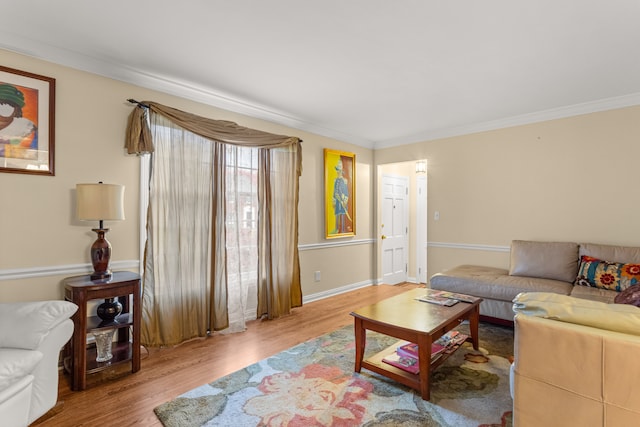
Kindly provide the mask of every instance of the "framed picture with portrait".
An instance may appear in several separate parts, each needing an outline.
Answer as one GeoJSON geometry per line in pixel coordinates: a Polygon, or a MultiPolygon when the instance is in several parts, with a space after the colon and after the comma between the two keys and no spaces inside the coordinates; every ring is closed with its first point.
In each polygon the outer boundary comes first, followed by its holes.
{"type": "Polygon", "coordinates": [[[326,239],[333,238],[354,236],[356,231],[356,190],[355,182],[356,174],[356,162],[354,153],[324,149],[324,174],[325,190],[324,194],[326,239]]]}
{"type": "Polygon", "coordinates": [[[0,172],[20,173],[27,174],[54,175],[55,102],[55,79],[27,72],[0,66],[0,172]]]}

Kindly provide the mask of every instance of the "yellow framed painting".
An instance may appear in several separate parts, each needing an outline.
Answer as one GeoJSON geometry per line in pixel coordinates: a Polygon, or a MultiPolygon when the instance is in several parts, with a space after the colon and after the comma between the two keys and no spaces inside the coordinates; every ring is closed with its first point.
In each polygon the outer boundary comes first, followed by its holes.
{"type": "Polygon", "coordinates": [[[355,189],[356,165],[355,154],[353,153],[329,149],[324,149],[324,168],[325,190],[324,194],[325,202],[325,221],[326,239],[333,238],[355,236],[356,228],[355,204],[356,198],[355,189]]]}

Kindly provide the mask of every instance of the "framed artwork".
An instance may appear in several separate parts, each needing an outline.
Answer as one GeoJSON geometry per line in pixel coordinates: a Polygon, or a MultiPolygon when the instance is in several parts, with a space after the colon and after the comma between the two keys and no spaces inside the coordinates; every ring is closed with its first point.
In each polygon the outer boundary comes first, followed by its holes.
{"type": "Polygon", "coordinates": [[[20,173],[25,174],[54,175],[55,79],[5,67],[0,66],[0,172],[20,173]]]}
{"type": "Polygon", "coordinates": [[[324,168],[325,190],[324,194],[326,238],[332,238],[354,236],[356,230],[355,213],[355,187],[356,167],[355,154],[336,150],[324,149],[324,168]]]}

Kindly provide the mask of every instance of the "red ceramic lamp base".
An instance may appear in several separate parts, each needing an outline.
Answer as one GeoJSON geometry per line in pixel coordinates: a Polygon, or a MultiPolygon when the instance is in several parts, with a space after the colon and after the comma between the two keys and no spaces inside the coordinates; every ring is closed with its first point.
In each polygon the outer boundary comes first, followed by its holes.
{"type": "Polygon", "coordinates": [[[113,275],[109,269],[109,265],[111,254],[111,245],[105,237],[105,233],[109,231],[109,229],[97,228],[99,229],[91,229],[98,234],[98,239],[93,244],[91,248],[91,258],[94,270],[94,273],[90,276],[92,280],[109,280],[113,275]]]}

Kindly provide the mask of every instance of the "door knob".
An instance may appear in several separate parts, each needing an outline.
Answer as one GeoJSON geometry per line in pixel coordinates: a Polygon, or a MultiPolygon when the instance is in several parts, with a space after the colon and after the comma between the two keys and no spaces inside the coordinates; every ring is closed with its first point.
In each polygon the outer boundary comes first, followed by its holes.
{"type": "Polygon", "coordinates": [[[381,238],[383,240],[387,238],[386,235],[382,235],[381,238]]]}

